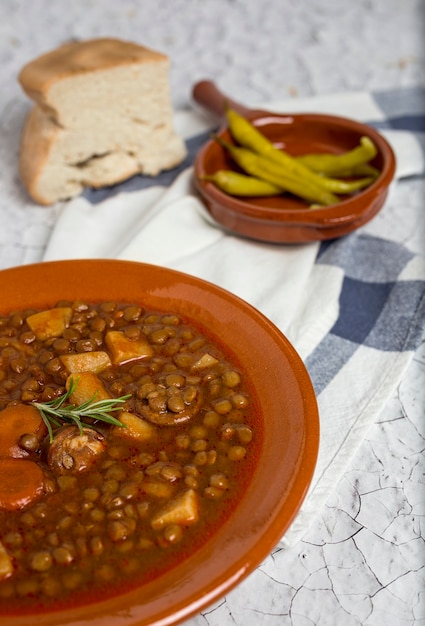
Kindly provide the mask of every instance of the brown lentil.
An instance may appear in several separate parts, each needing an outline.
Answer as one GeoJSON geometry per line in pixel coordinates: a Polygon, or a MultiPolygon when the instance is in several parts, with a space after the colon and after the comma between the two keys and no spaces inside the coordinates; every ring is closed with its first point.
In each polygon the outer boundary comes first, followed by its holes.
{"type": "Polygon", "coordinates": [[[51,553],[47,551],[41,551],[35,553],[31,558],[30,562],[30,566],[33,570],[37,571],[42,572],[46,571],[51,568],[53,562],[51,553]]]}
{"type": "Polygon", "coordinates": [[[220,415],[224,415],[228,413],[232,410],[232,404],[229,400],[225,399],[221,399],[214,403],[214,410],[220,415]]]}
{"type": "Polygon", "coordinates": [[[229,449],[228,454],[228,458],[233,461],[238,461],[243,459],[246,453],[246,449],[242,446],[233,446],[229,449]]]}
{"type": "Polygon", "coordinates": [[[182,527],[176,524],[168,526],[164,529],[164,537],[167,542],[171,544],[177,543],[182,539],[183,533],[182,527]]]}

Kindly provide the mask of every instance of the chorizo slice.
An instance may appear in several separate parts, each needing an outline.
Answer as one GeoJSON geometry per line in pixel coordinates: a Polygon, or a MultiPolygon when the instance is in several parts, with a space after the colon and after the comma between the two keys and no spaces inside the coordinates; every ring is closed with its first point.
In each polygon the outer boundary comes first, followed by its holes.
{"type": "Polygon", "coordinates": [[[157,382],[144,383],[137,391],[136,410],[143,418],[152,423],[162,426],[171,426],[180,424],[189,420],[198,413],[202,405],[203,397],[201,389],[198,385],[187,384],[183,376],[182,384],[177,385],[167,383],[167,376],[159,378],[157,382]]]}
{"type": "Polygon", "coordinates": [[[99,461],[106,449],[106,439],[102,434],[91,428],[83,427],[81,433],[78,426],[71,425],[63,427],[56,432],[52,443],[49,444],[47,455],[48,467],[56,474],[62,475],[67,474],[77,474],[91,469],[99,461]]]}

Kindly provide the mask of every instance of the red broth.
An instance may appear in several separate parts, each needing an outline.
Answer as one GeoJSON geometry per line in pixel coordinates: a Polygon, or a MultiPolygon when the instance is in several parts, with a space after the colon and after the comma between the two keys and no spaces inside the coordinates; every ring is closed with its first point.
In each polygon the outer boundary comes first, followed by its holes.
{"type": "Polygon", "coordinates": [[[0,460],[6,476],[3,498],[0,486],[0,615],[25,614],[85,604],[130,590],[170,569],[203,545],[235,508],[248,482],[261,447],[262,429],[253,388],[231,352],[205,330],[171,312],[148,311],[138,304],[62,302],[49,312],[27,310],[0,317],[0,442],[0,460]],[[12,416],[23,407],[56,402],[68,391],[72,380],[76,389],[64,406],[94,399],[128,397],[113,414],[123,426],[85,419],[82,428],[60,421],[52,427],[52,439],[44,422],[17,420],[12,416]],[[19,481],[36,466],[32,482],[24,488],[25,497],[17,496],[19,481]]]}

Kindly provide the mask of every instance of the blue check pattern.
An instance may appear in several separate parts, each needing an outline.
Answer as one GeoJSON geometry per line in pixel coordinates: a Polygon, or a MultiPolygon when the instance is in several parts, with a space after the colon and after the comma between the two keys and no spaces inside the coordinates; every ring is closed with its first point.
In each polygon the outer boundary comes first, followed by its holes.
{"type": "Polygon", "coordinates": [[[339,266],[345,272],[339,303],[340,307],[338,319],[328,335],[308,358],[306,362],[318,396],[331,381],[360,346],[365,346],[379,351],[390,352],[414,351],[421,341],[425,324],[425,283],[422,279],[406,280],[399,280],[400,275],[414,256],[410,251],[396,243],[365,235],[354,233],[342,239],[322,245],[317,262],[339,266]]]}

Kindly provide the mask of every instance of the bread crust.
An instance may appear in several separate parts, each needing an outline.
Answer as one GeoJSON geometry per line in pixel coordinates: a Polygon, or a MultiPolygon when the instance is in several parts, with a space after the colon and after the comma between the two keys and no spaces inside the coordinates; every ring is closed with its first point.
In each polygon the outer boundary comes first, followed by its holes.
{"type": "Polygon", "coordinates": [[[38,179],[42,171],[47,164],[51,148],[57,137],[59,132],[59,128],[44,113],[39,106],[34,106],[29,113],[25,122],[21,137],[19,167],[19,173],[23,183],[31,197],[39,203],[46,205],[50,204],[50,200],[38,192],[38,179]]]}
{"type": "Polygon", "coordinates": [[[168,57],[162,53],[155,51],[140,45],[118,39],[106,38],[99,38],[80,42],[71,42],[44,54],[25,65],[19,73],[18,79],[23,89],[31,99],[42,105],[45,101],[46,95],[54,82],[70,76],[124,65],[168,61],[168,57]]]}

